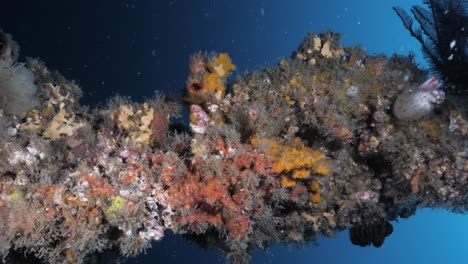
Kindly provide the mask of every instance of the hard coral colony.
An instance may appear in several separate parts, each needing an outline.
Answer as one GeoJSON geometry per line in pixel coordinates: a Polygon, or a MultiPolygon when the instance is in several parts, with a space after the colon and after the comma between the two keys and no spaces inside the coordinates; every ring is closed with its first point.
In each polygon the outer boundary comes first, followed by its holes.
{"type": "Polygon", "coordinates": [[[238,77],[232,85],[232,92],[226,92],[227,77],[235,68],[227,54],[196,54],[191,58],[185,100],[191,106],[190,131],[171,131],[168,125],[180,106],[159,96],[143,103],[135,103],[123,98],[115,98],[105,107],[90,111],[79,105],[80,89],[56,73],[52,73],[39,61],[29,59],[22,71],[9,71],[19,65],[11,62],[11,38],[1,32],[3,69],[13,73],[11,78],[25,81],[24,85],[0,79],[1,92],[11,97],[31,91],[32,83],[37,87],[32,104],[23,109],[13,107],[15,100],[2,102],[0,120],[1,146],[0,168],[0,255],[6,262],[23,253],[38,262],[86,263],[102,251],[116,251],[123,257],[136,255],[149,246],[151,241],[162,239],[165,231],[189,235],[194,240],[221,250],[235,263],[247,262],[253,249],[277,243],[302,243],[315,240],[319,235],[332,236],[337,231],[349,229],[353,244],[381,246],[393,230],[390,221],[413,215],[418,207],[441,207],[464,212],[468,202],[468,157],[465,149],[468,127],[465,117],[447,102],[434,111],[431,104],[442,98],[435,80],[431,79],[412,92],[404,91],[408,87],[415,87],[427,77],[427,73],[417,67],[411,57],[398,56],[368,55],[358,47],[342,48],[338,34],[330,32],[308,35],[291,57],[280,61],[277,66],[238,77]],[[402,92],[410,95],[400,98],[402,92]]]}

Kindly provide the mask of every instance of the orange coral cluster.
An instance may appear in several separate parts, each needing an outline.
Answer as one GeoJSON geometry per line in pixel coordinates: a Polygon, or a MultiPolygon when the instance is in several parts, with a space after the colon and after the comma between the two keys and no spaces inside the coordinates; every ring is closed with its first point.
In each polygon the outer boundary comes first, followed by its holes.
{"type": "Polygon", "coordinates": [[[207,91],[213,93],[218,93],[222,94],[225,90],[224,81],[229,74],[237,68],[232,63],[231,59],[227,53],[220,53],[219,55],[214,57],[209,65],[208,65],[210,69],[210,73],[204,74],[203,78],[207,91]]]}
{"type": "Polygon", "coordinates": [[[227,53],[221,53],[209,60],[203,56],[199,56],[192,58],[190,69],[190,74],[187,89],[186,101],[192,104],[199,104],[205,101],[209,98],[213,98],[217,100],[220,100],[225,91],[225,83],[228,75],[237,68],[235,66],[232,62],[231,59],[227,53]]]}
{"type": "Polygon", "coordinates": [[[292,171],[294,177],[299,179],[309,177],[308,172],[311,171],[324,176],[328,175],[329,171],[329,167],[325,155],[318,151],[307,147],[303,144],[299,138],[294,139],[293,143],[294,147],[289,147],[271,139],[263,139],[253,138],[251,142],[253,146],[260,146],[264,147],[268,156],[273,162],[273,170],[277,172],[287,172],[292,171]]]}
{"type": "Polygon", "coordinates": [[[282,176],[280,182],[283,187],[293,187],[300,182],[305,180],[308,181],[309,190],[312,194],[310,201],[317,204],[320,200],[320,188],[318,182],[314,179],[310,179],[311,173],[314,173],[323,176],[327,176],[329,173],[329,165],[324,154],[318,151],[305,146],[299,138],[294,139],[292,147],[286,146],[272,139],[260,139],[255,137],[251,139],[252,146],[264,148],[268,157],[273,163],[273,170],[278,173],[289,173],[286,175],[282,176]]]}

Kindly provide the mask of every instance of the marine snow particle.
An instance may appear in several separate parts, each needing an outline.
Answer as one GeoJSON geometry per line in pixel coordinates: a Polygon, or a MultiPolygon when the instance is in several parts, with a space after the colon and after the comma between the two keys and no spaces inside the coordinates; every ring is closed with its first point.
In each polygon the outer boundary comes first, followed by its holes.
{"type": "Polygon", "coordinates": [[[397,119],[402,120],[417,120],[425,116],[430,113],[433,109],[435,104],[439,104],[443,102],[445,95],[443,91],[439,90],[440,84],[435,77],[431,77],[418,87],[412,87],[408,88],[401,93],[397,98],[394,104],[393,109],[393,113],[397,119]]]}
{"type": "Polygon", "coordinates": [[[456,45],[456,40],[452,40],[450,43],[450,49],[454,49],[456,45]]]}

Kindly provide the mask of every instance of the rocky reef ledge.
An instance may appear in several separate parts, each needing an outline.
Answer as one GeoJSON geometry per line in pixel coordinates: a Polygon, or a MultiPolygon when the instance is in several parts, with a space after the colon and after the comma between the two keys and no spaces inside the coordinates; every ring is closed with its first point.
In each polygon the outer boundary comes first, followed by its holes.
{"type": "Polygon", "coordinates": [[[23,63],[17,62],[18,47],[8,34],[0,32],[0,51],[0,258],[7,263],[24,257],[35,263],[86,263],[97,261],[101,252],[112,251],[122,258],[139,254],[154,241],[162,239],[166,231],[183,234],[204,245],[222,250],[233,263],[246,263],[255,247],[263,248],[276,243],[305,243],[316,240],[318,236],[333,236],[336,231],[349,229],[351,242],[360,246],[381,246],[393,229],[390,221],[409,217],[422,207],[435,207],[464,213],[468,204],[468,124],[465,117],[444,96],[444,86],[418,67],[411,56],[369,55],[359,47],[342,47],[337,33],[309,34],[290,58],[281,59],[276,66],[239,76],[229,85],[227,78],[235,67],[228,54],[195,54],[190,60],[185,98],[177,102],[160,95],[144,102],[133,102],[124,97],[111,98],[107,105],[92,109],[79,104],[81,89],[36,59],[30,59],[23,63]],[[181,124],[175,122],[183,102],[190,107],[190,124],[181,124]]]}

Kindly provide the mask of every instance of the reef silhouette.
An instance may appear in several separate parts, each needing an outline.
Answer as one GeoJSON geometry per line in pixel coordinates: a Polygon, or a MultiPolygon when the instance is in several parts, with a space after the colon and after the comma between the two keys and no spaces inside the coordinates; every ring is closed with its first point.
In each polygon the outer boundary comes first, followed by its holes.
{"type": "Polygon", "coordinates": [[[182,105],[160,95],[139,104],[121,96],[111,99],[106,106],[90,109],[79,104],[80,88],[36,59],[28,59],[25,64],[17,62],[17,48],[11,37],[1,32],[0,96],[11,99],[0,101],[0,235],[0,255],[5,263],[25,257],[35,263],[87,263],[97,259],[100,252],[113,251],[122,258],[139,254],[154,241],[163,239],[165,230],[187,235],[202,245],[221,250],[233,263],[247,263],[254,247],[264,248],[276,243],[305,243],[349,228],[352,244],[381,246],[393,230],[390,221],[409,217],[422,207],[437,207],[462,213],[466,212],[468,201],[468,162],[467,145],[468,121],[444,97],[439,84],[415,64],[412,56],[369,55],[359,47],[342,47],[337,33],[309,34],[289,58],[281,59],[277,65],[240,76],[228,87],[227,78],[235,67],[228,54],[196,54],[191,58],[184,102],[190,106],[190,123],[188,127],[173,122],[182,105]],[[411,100],[398,99],[409,94],[411,100]],[[397,99],[398,108],[394,114],[394,103],[397,99]]]}

